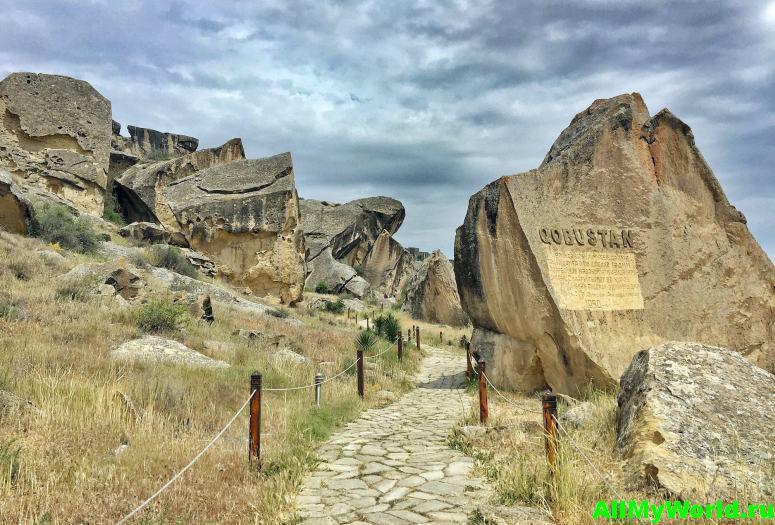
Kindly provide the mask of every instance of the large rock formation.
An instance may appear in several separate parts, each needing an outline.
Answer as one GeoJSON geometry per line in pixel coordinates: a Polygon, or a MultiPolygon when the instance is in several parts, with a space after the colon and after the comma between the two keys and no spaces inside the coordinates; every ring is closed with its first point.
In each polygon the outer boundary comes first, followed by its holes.
{"type": "MultiPolygon", "coordinates": [[[[300,200],[307,255],[308,274],[307,283],[313,289],[318,283],[325,283],[329,289],[338,292],[347,291],[361,298],[369,287],[368,281],[357,274],[363,273],[369,255],[380,234],[386,232],[387,239],[383,239],[381,244],[388,252],[390,244],[395,251],[397,243],[390,236],[398,230],[405,216],[404,206],[398,201],[387,197],[371,197],[342,204],[306,199],[300,200]]],[[[387,262],[375,256],[371,258],[371,263],[367,272],[375,285],[384,284],[387,262]]]]}
{"type": "Polygon", "coordinates": [[[301,299],[305,274],[303,237],[299,228],[300,216],[291,157],[289,153],[263,159],[245,160],[241,140],[235,139],[218,148],[203,150],[168,161],[133,166],[116,181],[115,194],[128,221],[160,224],[176,244],[188,246],[209,256],[217,264],[219,274],[240,285],[247,286],[258,295],[272,295],[289,304],[301,299]]]}
{"type": "Polygon", "coordinates": [[[30,73],[13,73],[0,82],[0,168],[4,168],[28,185],[49,191],[61,196],[80,210],[95,214],[102,214],[107,178],[112,120],[110,102],[102,96],[87,82],[62,76],[30,73]]]}
{"type": "MultiPolygon", "coordinates": [[[[219,273],[235,283],[249,287],[255,294],[279,297],[283,303],[295,303],[301,299],[305,280],[304,240],[300,227],[299,205],[290,152],[267,158],[242,160],[211,167],[163,188],[161,198],[192,248],[209,256],[218,265],[219,273]]],[[[165,224],[166,218],[162,218],[162,224],[169,228],[173,224],[165,224]]]]}
{"type": "Polygon", "coordinates": [[[725,349],[693,343],[665,343],[637,354],[621,377],[621,390],[618,397],[617,446],[626,457],[628,471],[636,478],[649,479],[679,498],[712,501],[721,498],[732,500],[744,495],[751,501],[771,499],[775,494],[772,472],[775,456],[772,446],[772,429],[775,425],[775,376],[752,364],[736,353],[725,349]]]}
{"type": "Polygon", "coordinates": [[[141,162],[155,162],[168,160],[195,152],[198,148],[199,142],[197,138],[189,136],[157,131],[152,129],[129,125],[127,127],[130,137],[125,137],[120,134],[121,124],[112,120],[112,134],[109,172],[113,178],[117,178],[124,171],[132,166],[141,162]]]}
{"type": "Polygon", "coordinates": [[[463,306],[476,327],[472,342],[487,359],[493,380],[505,386],[530,389],[548,386],[559,392],[576,393],[591,382],[600,387],[613,386],[636,351],[669,340],[694,340],[735,349],[762,367],[774,367],[775,305],[773,265],[747,230],[744,217],[730,203],[695,145],[690,128],[665,109],[652,118],[638,93],[596,101],[563,131],[538,169],[496,180],[471,198],[465,221],[456,233],[455,272],[463,306]]]}
{"type": "Polygon", "coordinates": [[[403,290],[404,298],[404,309],[408,311],[415,317],[429,322],[445,324],[453,326],[460,326],[464,324],[465,316],[461,307],[452,263],[438,250],[432,253],[430,257],[424,260],[417,271],[408,280],[403,290]]]}

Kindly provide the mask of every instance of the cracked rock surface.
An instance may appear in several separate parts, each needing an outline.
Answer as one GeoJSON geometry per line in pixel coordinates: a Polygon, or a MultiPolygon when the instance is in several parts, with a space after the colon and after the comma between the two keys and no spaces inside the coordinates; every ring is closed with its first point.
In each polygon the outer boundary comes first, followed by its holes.
{"type": "Polygon", "coordinates": [[[297,511],[305,525],[352,523],[390,524],[437,523],[466,523],[472,510],[485,499],[489,491],[483,480],[472,476],[473,459],[449,447],[445,441],[453,426],[469,408],[470,400],[463,390],[465,378],[459,356],[438,351],[425,359],[416,380],[418,387],[390,406],[366,411],[357,421],[350,423],[318,451],[322,460],[317,470],[307,479],[297,500],[297,511]]]}

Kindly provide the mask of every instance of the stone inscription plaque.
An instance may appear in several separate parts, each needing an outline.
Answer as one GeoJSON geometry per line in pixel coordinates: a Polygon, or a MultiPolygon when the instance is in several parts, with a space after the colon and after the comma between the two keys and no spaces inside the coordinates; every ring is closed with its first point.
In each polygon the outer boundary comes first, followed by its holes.
{"type": "Polygon", "coordinates": [[[635,260],[635,253],[625,252],[549,249],[547,253],[548,274],[559,308],[571,310],[628,310],[643,309],[644,305],[635,260]]]}

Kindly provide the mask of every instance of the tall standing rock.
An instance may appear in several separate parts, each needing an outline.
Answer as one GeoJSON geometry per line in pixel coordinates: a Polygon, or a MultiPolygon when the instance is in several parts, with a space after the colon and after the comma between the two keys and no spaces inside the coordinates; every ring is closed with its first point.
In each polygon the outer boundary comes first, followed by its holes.
{"type": "Polygon", "coordinates": [[[102,214],[107,179],[112,123],[110,102],[86,82],[62,76],[30,73],[13,73],[0,82],[0,168],[6,169],[26,185],[35,186],[58,195],[74,205],[79,210],[94,214],[102,214]]]}
{"type": "Polygon", "coordinates": [[[465,316],[461,307],[452,264],[438,249],[422,262],[416,273],[409,278],[403,290],[404,298],[404,309],[408,311],[415,317],[429,322],[445,324],[453,326],[460,326],[464,324],[465,316]]]}
{"type": "Polygon", "coordinates": [[[494,380],[506,386],[530,389],[548,385],[558,392],[576,393],[591,382],[599,386],[613,386],[635,352],[667,340],[691,340],[734,349],[762,367],[775,367],[775,293],[773,265],[746,228],[744,217],[729,202],[695,144],[689,127],[665,109],[652,118],[638,93],[597,101],[577,115],[560,135],[538,169],[499,179],[472,196],[464,223],[456,232],[455,271],[463,306],[476,327],[472,342],[488,360],[488,368],[494,380]]]}

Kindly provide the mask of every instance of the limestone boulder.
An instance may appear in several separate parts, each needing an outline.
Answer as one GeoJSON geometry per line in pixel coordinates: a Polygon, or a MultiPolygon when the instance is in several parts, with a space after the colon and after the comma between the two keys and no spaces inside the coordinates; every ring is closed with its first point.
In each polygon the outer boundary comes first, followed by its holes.
{"type": "Polygon", "coordinates": [[[127,170],[115,181],[114,192],[118,204],[128,222],[149,222],[163,225],[168,231],[177,231],[179,227],[167,204],[161,196],[161,190],[171,184],[210,167],[221,165],[245,158],[244,150],[240,139],[232,139],[220,147],[202,150],[166,161],[139,164],[127,170]]]}
{"type": "Polygon", "coordinates": [[[679,498],[714,501],[718,498],[736,499],[743,495],[750,501],[764,501],[775,496],[775,482],[772,476],[775,454],[772,445],[772,429],[775,424],[775,376],[749,362],[738,353],[730,350],[697,343],[668,342],[639,352],[622,374],[617,417],[617,447],[627,460],[627,470],[634,478],[650,480],[679,498]]]}
{"type": "Polygon", "coordinates": [[[445,324],[452,326],[460,326],[464,324],[465,319],[456,286],[453,265],[439,250],[433,252],[431,256],[423,261],[419,269],[408,281],[403,290],[404,298],[403,309],[411,313],[413,317],[429,322],[445,324]]]}
{"type": "Polygon", "coordinates": [[[301,300],[305,277],[304,238],[299,226],[299,207],[290,152],[272,157],[237,161],[212,167],[162,188],[161,198],[192,248],[207,255],[216,263],[220,274],[235,284],[248,287],[257,295],[278,297],[283,303],[292,304],[301,300]]]}
{"type": "Polygon", "coordinates": [[[13,73],[0,82],[0,168],[4,168],[29,185],[57,194],[82,211],[98,215],[102,214],[108,171],[112,123],[110,102],[86,82],[62,76],[30,73],[13,73]]]}
{"type": "Polygon", "coordinates": [[[652,118],[639,94],[629,94],[595,102],[564,129],[538,169],[496,180],[471,197],[464,224],[457,231],[455,247],[455,274],[463,306],[475,326],[472,342],[475,351],[481,342],[490,344],[488,368],[495,383],[515,388],[551,387],[554,391],[574,395],[591,383],[601,387],[613,387],[635,352],[668,340],[692,340],[732,348],[763,367],[773,367],[773,342],[775,338],[775,273],[771,262],[748,231],[744,217],[731,205],[696,146],[690,128],[665,109],[652,118]]]}
{"type": "Polygon", "coordinates": [[[176,341],[155,336],[144,336],[144,337],[126,342],[116,348],[110,352],[110,357],[115,360],[120,361],[134,362],[176,364],[194,368],[222,369],[230,366],[225,362],[212,359],[176,341]]]}

